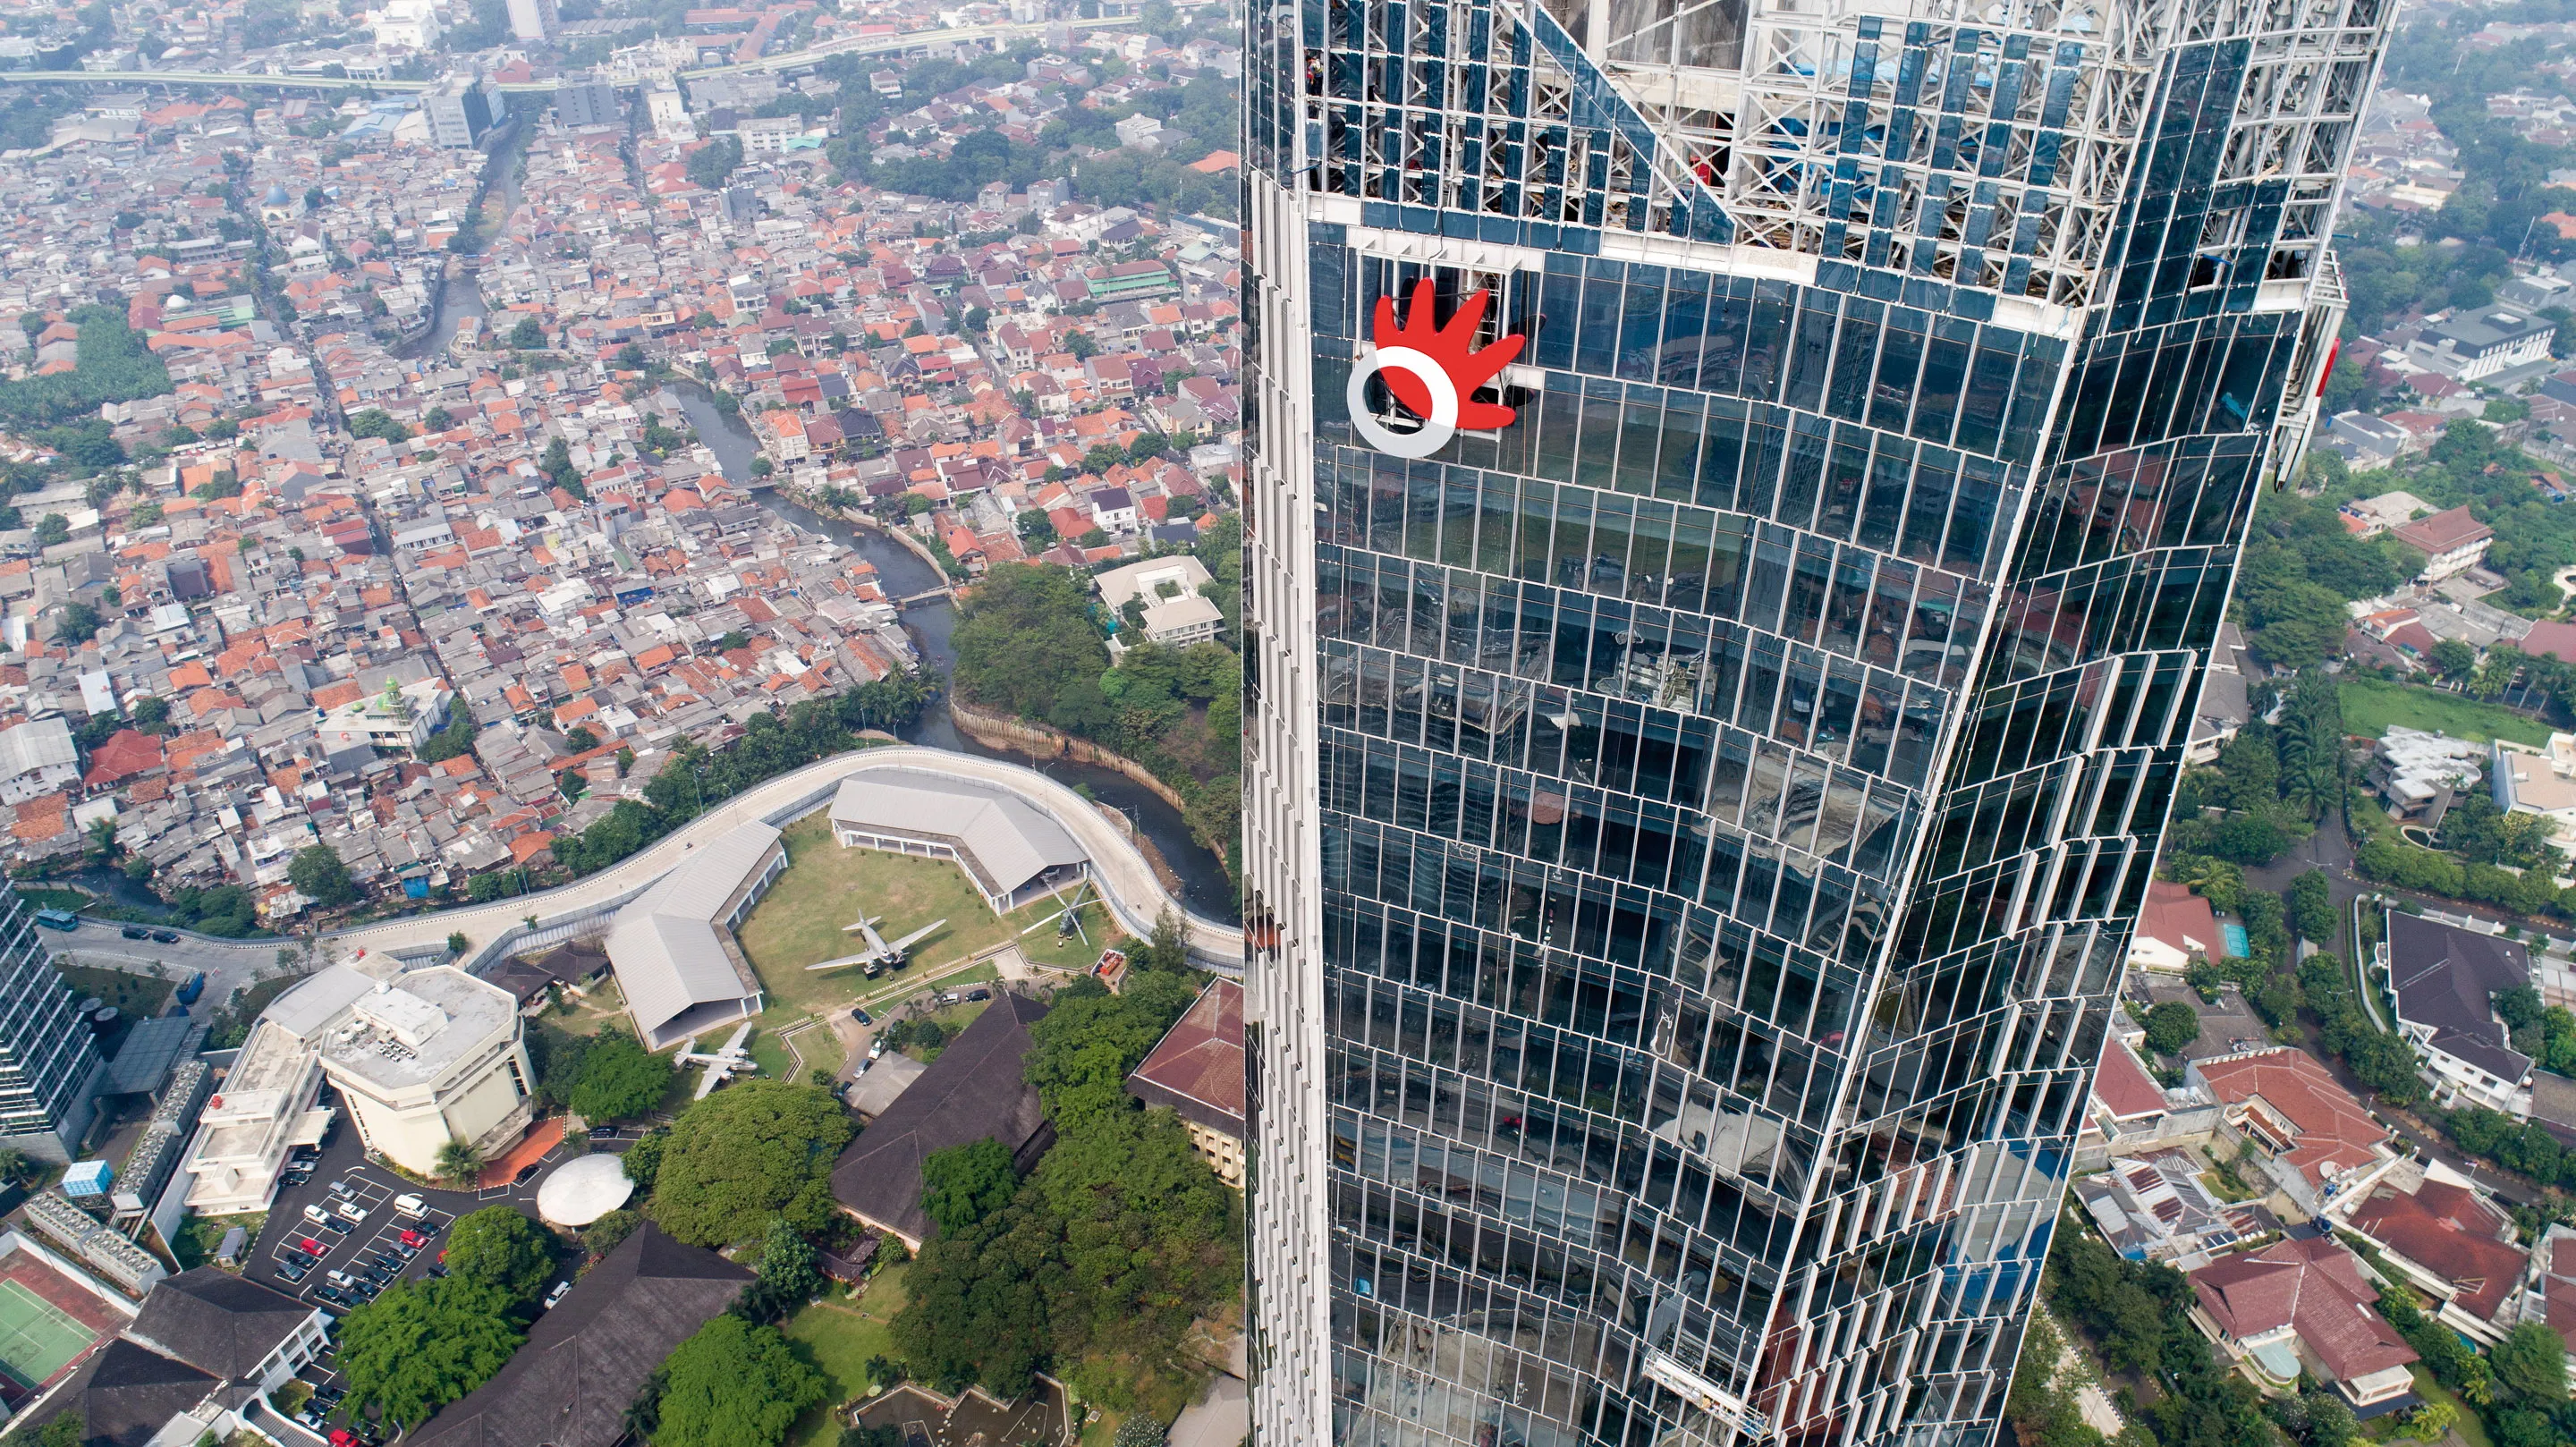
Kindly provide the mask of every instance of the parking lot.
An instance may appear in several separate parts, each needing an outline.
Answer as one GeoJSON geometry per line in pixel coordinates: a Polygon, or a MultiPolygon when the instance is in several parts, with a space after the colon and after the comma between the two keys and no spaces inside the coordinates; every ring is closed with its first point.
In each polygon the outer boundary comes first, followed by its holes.
{"type": "Polygon", "coordinates": [[[299,1207],[283,1229],[264,1233],[262,1252],[268,1284],[331,1310],[344,1312],[395,1280],[419,1276],[437,1257],[437,1241],[456,1218],[453,1211],[430,1205],[420,1217],[407,1216],[393,1207],[398,1194],[426,1195],[406,1184],[400,1191],[369,1175],[365,1167],[352,1167],[326,1181],[316,1180],[322,1192],[299,1207]],[[289,1262],[306,1269],[301,1282],[287,1279],[289,1262]],[[319,1294],[326,1285],[342,1300],[319,1294]],[[314,1221],[310,1211],[321,1211],[327,1222],[314,1221]],[[332,1282],[334,1271],[352,1280],[332,1282]]]}
{"type": "MultiPolygon", "coordinates": [[[[448,1227],[461,1215],[489,1205],[508,1205],[534,1218],[536,1187],[545,1170],[508,1189],[482,1193],[439,1190],[410,1181],[385,1167],[369,1163],[353,1124],[340,1122],[306,1181],[280,1188],[247,1262],[246,1274],[273,1288],[342,1315],[350,1308],[315,1295],[333,1270],[360,1277],[367,1262],[389,1250],[403,1229],[410,1228],[429,1238],[428,1245],[386,1280],[417,1279],[436,1261],[448,1227]],[[300,1249],[304,1241],[326,1249],[300,1282],[287,1280],[279,1271],[289,1249],[300,1249]],[[395,1196],[419,1196],[427,1210],[419,1221],[404,1219],[392,1207],[395,1196]],[[307,1219],[306,1206],[315,1204],[350,1228],[344,1235],[307,1219]],[[344,1199],[359,1213],[354,1221],[337,1209],[344,1199]]],[[[358,1293],[343,1291],[353,1302],[366,1299],[358,1293]]],[[[551,1155],[543,1165],[549,1170],[557,1158],[551,1155]]]]}

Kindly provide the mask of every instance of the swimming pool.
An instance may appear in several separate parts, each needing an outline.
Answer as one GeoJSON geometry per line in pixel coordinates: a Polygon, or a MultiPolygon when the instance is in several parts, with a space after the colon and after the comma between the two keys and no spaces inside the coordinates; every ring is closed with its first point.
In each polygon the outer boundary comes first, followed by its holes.
{"type": "Polygon", "coordinates": [[[2250,959],[2250,941],[2246,930],[2241,924],[2230,923],[2222,925],[2222,931],[2226,956],[2230,958],[2250,959]]]}

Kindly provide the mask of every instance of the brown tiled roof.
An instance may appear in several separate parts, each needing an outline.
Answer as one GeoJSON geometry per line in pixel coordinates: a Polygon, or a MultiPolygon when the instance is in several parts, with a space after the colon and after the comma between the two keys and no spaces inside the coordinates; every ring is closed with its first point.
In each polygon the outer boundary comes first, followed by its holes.
{"type": "Polygon", "coordinates": [[[835,1200],[869,1223],[921,1241],[934,1229],[921,1204],[921,1163],[936,1151],[991,1138],[1012,1152],[1015,1166],[1025,1172],[1053,1139],[1036,1093],[1023,1078],[1023,1058],[1030,1044],[1028,1028],[1047,1013],[1047,1005],[1003,991],[844,1151],[831,1175],[835,1200]]]}
{"type": "Polygon", "coordinates": [[[1215,979],[1128,1078],[1128,1090],[1149,1105],[1170,1107],[1184,1118],[1239,1139],[1245,1134],[1245,1055],[1242,987],[1231,980],[1215,979]]]}
{"type": "Polygon", "coordinates": [[[2427,1181],[2412,1195],[2384,1186],[2374,1190],[2350,1215],[2354,1227],[2450,1283],[2456,1292],[2454,1302],[2481,1319],[2493,1320],[2526,1267],[2526,1254],[2499,1238],[2504,1222],[2464,1187],[2427,1181]]]}
{"type": "Polygon", "coordinates": [[[2371,1305],[2376,1295],[2364,1281],[2354,1254],[2328,1237],[2283,1240],[2259,1252],[2226,1258],[2189,1275],[2202,1308],[2231,1336],[2241,1340],[2290,1324],[2319,1361],[2341,1381],[2417,1360],[2417,1354],[2371,1305]]]}
{"type": "Polygon", "coordinates": [[[2223,1104],[2234,1106],[2259,1098],[2270,1111],[2288,1121],[2297,1133],[2293,1148],[2281,1156],[2318,1186],[2340,1172],[2372,1161],[2387,1133],[2353,1095],[2332,1078],[2323,1065],[2306,1052],[2285,1048],[2225,1059],[2200,1061],[2195,1068],[2223,1104]]]}

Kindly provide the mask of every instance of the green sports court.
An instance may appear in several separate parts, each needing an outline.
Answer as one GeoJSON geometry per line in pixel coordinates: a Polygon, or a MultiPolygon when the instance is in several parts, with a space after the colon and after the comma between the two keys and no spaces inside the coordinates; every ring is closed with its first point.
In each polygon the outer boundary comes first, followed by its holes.
{"type": "Polygon", "coordinates": [[[0,1369],[22,1387],[33,1389],[56,1374],[92,1343],[97,1333],[20,1282],[0,1278],[0,1369]]]}

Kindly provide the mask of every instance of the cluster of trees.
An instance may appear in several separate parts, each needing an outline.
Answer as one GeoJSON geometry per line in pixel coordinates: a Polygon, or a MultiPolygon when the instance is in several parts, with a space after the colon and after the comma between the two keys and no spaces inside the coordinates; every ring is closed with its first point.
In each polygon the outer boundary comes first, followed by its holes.
{"type": "Polygon", "coordinates": [[[2049,1256],[2046,1285],[2052,1305],[2065,1317],[2090,1331],[2102,1344],[2104,1360],[2115,1370],[2135,1373],[2160,1385],[2163,1396],[2138,1414],[2158,1442],[2169,1444],[2257,1443],[2269,1438],[2253,1385],[2213,1359],[2211,1344],[2186,1314],[2195,1297],[2184,1275],[2161,1263],[2127,1262],[2089,1232],[2062,1232],[2049,1256]]]}
{"type": "Polygon", "coordinates": [[[2412,555],[2387,536],[2365,540],[2350,535],[2335,511],[2340,499],[2310,498],[2290,490],[2264,496],[2241,561],[2237,596],[2244,603],[2249,623],[2248,644],[2262,661],[2273,668],[2301,668],[2338,653],[2350,622],[2343,604],[2390,590],[2413,571],[2412,555]]]}
{"type": "MultiPolygon", "coordinates": [[[[1047,724],[1134,759],[1181,794],[1193,838],[1235,866],[1239,861],[1241,737],[1241,661],[1231,649],[1212,641],[1177,650],[1145,642],[1133,646],[1114,670],[1082,575],[1052,564],[1018,564],[993,568],[968,600],[951,640],[956,651],[955,685],[969,702],[1047,724]]],[[[1212,581],[1202,589],[1233,619],[1240,578],[1240,531],[1221,529],[1211,535],[1232,581],[1211,564],[1212,581]]]]}
{"type": "Polygon", "coordinates": [[[833,1163],[854,1132],[849,1115],[826,1090],[776,1079],[738,1082],[686,1110],[652,1152],[650,1214],[673,1238],[709,1248],[762,1238],[774,1221],[803,1233],[820,1232],[839,1216],[828,1181],[833,1163]]]}
{"type": "Polygon", "coordinates": [[[289,863],[288,880],[295,888],[322,908],[337,908],[356,903],[360,893],[344,862],[330,845],[318,842],[299,851],[289,863]]]}
{"type": "Polygon", "coordinates": [[[576,875],[593,872],[625,858],[715,804],[754,784],[857,746],[857,730],[897,730],[911,723],[938,691],[934,678],[906,670],[830,697],[806,700],[783,712],[753,714],[742,737],[714,752],[684,743],[645,787],[645,801],[621,800],[607,817],[553,845],[557,860],[576,875]]]}
{"type": "MultiPolygon", "coordinates": [[[[2379,1294],[2379,1310],[2417,1352],[2427,1370],[2475,1411],[2496,1447],[2554,1447],[2576,1434],[2576,1404],[2568,1401],[2565,1345],[2551,1328],[2539,1322],[2522,1323],[2481,1356],[2452,1329],[2425,1315],[2407,1290],[2384,1285],[2379,1294]]],[[[2364,1245],[2360,1249],[2387,1278],[2396,1275],[2364,1245]]]]}
{"type": "Polygon", "coordinates": [[[1167,1112],[1145,1112],[1119,1084],[1196,996],[1193,976],[1142,962],[1162,960],[1149,946],[1139,950],[1123,995],[1086,980],[1068,988],[1036,1027],[1025,1067],[1058,1133],[1057,1143],[1026,1179],[1013,1179],[1007,1154],[991,1141],[941,1154],[924,1169],[940,1231],[926,1244],[907,1281],[912,1300],[892,1324],[895,1346],[912,1374],[947,1392],[978,1382],[1005,1396],[1027,1389],[1040,1369],[1069,1382],[1083,1399],[1167,1419],[1188,1402],[1203,1371],[1181,1347],[1191,1322],[1235,1292],[1240,1277],[1239,1203],[1190,1147],[1184,1128],[1167,1112]]]}
{"type": "MultiPolygon", "coordinates": [[[[2299,678],[2276,725],[2253,719],[2224,747],[2215,766],[2188,771],[2176,790],[2176,816],[2168,832],[2168,848],[2176,857],[2207,856],[2242,866],[2264,866],[2313,831],[2315,821],[2344,797],[2345,783],[2342,712],[2336,683],[2329,677],[2312,672],[2299,678]],[[2200,817],[2210,807],[2226,811],[2217,822],[2200,817]]],[[[2271,698],[2256,700],[2256,713],[2266,712],[2271,698]]]]}
{"type": "Polygon", "coordinates": [[[2304,1002],[2320,1023],[2320,1043],[2344,1061],[2357,1079],[2391,1105],[2408,1106],[2422,1097],[2413,1050],[2400,1038],[2375,1026],[2356,995],[2343,955],[2322,950],[2299,964],[2297,979],[2304,1002]]]}
{"type": "Polygon", "coordinates": [[[691,152],[685,165],[685,173],[689,181],[699,188],[712,191],[720,188],[745,159],[741,141],[732,137],[717,137],[691,152]]]}
{"type": "Polygon", "coordinates": [[[538,1096],[549,1105],[563,1107],[593,1123],[632,1119],[654,1110],[666,1093],[676,1070],[668,1057],[647,1052],[631,1034],[612,1026],[591,1037],[541,1026],[527,1035],[538,1072],[538,1096]]]}
{"type": "MultiPolygon", "coordinates": [[[[93,304],[72,309],[66,317],[79,328],[73,371],[0,383],[0,427],[22,430],[93,420],[101,404],[169,394],[174,388],[165,366],[128,325],[122,308],[93,304]]],[[[114,462],[124,461],[120,448],[114,462]]]]}
{"type": "Polygon", "coordinates": [[[352,1413],[380,1412],[385,1420],[405,1429],[418,1425],[447,1403],[468,1394],[500,1370],[524,1340],[526,1327],[555,1269],[555,1238],[509,1206],[495,1206],[461,1217],[451,1229],[446,1250],[447,1277],[398,1283],[354,1310],[341,1322],[340,1365],[348,1383],[348,1408],[352,1413]]]}

